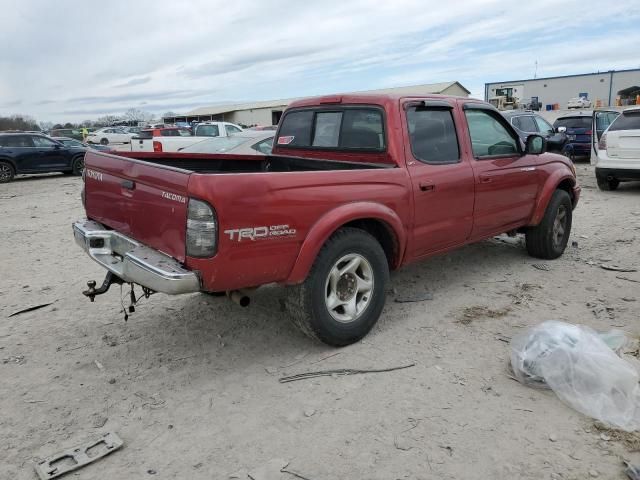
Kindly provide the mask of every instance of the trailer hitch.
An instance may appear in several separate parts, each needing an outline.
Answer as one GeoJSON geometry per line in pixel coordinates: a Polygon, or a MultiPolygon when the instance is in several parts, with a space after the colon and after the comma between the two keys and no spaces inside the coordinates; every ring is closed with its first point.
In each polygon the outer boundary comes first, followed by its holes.
{"type": "Polygon", "coordinates": [[[96,281],[92,280],[87,282],[88,289],[82,292],[85,296],[89,298],[91,302],[94,302],[96,296],[106,293],[109,289],[112,284],[116,284],[123,285],[125,282],[119,277],[115,275],[109,271],[106,276],[102,284],[99,288],[96,288],[96,281]]]}

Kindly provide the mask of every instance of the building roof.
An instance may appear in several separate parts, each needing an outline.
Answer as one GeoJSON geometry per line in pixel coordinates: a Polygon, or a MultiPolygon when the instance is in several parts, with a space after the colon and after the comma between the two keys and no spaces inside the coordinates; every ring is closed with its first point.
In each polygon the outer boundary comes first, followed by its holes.
{"type": "Polygon", "coordinates": [[[526,82],[533,81],[548,80],[565,78],[578,77],[598,75],[604,75],[613,73],[636,72],[640,72],[640,69],[626,69],[622,70],[611,70],[599,72],[595,72],[579,74],[565,75],[524,79],[504,81],[499,81],[489,82],[485,83],[485,86],[489,85],[500,84],[505,84],[526,82]]]}
{"type": "MultiPolygon", "coordinates": [[[[175,117],[207,115],[216,115],[230,112],[266,108],[275,108],[280,107],[285,108],[292,102],[301,98],[289,98],[277,100],[252,102],[237,104],[222,104],[202,107],[192,110],[185,114],[179,114],[175,117]]],[[[451,81],[431,84],[425,84],[374,90],[368,90],[348,93],[365,94],[439,94],[444,92],[451,87],[456,85],[469,94],[472,93],[457,81],[451,81]]]]}

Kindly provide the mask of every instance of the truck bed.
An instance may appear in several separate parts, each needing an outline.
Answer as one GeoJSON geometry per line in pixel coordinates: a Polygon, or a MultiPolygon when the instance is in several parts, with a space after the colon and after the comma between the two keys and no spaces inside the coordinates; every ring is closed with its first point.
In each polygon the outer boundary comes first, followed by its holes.
{"type": "Polygon", "coordinates": [[[312,171],[351,170],[379,168],[392,168],[396,166],[388,164],[349,161],[340,161],[325,159],[311,159],[298,157],[280,156],[253,156],[249,155],[181,153],[168,152],[164,153],[138,152],[120,152],[118,156],[153,164],[176,168],[187,172],[206,174],[242,173],[312,171]]]}

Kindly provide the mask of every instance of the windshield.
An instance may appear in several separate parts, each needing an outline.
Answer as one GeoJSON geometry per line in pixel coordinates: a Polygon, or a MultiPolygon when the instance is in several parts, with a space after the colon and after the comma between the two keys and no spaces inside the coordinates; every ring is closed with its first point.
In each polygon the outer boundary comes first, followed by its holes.
{"type": "Polygon", "coordinates": [[[561,127],[565,127],[568,129],[573,129],[580,128],[591,129],[591,117],[573,117],[563,118],[557,119],[554,124],[555,128],[561,127]]]}
{"type": "Polygon", "coordinates": [[[181,149],[180,152],[187,153],[221,153],[226,152],[248,141],[247,138],[241,137],[217,137],[201,141],[185,148],[181,149]]]}

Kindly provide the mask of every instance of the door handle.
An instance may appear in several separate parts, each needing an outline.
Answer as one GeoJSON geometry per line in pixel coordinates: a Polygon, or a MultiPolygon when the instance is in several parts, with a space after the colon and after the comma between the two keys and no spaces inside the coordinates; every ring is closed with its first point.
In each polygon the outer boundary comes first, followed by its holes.
{"type": "Polygon", "coordinates": [[[493,179],[492,176],[488,175],[480,175],[480,183],[491,183],[493,179]]]}
{"type": "Polygon", "coordinates": [[[421,191],[433,191],[435,188],[435,184],[431,183],[432,182],[424,181],[426,182],[421,182],[419,183],[419,187],[421,191]]]}
{"type": "Polygon", "coordinates": [[[126,189],[131,190],[135,189],[135,182],[130,180],[125,180],[121,182],[121,187],[126,189]]]}

